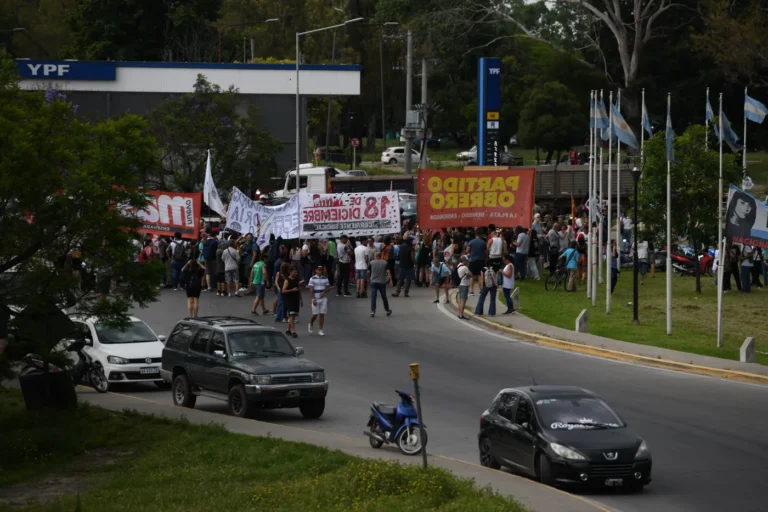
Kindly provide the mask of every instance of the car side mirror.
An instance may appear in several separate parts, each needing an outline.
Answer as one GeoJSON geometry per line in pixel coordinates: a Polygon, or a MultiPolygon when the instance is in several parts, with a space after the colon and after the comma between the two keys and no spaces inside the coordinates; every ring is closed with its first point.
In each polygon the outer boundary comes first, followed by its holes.
{"type": "Polygon", "coordinates": [[[158,338],[159,341],[165,343],[166,339],[167,339],[165,335],[159,335],[158,338]]]}
{"type": "Polygon", "coordinates": [[[302,347],[295,347],[295,352],[296,356],[300,356],[304,354],[304,348],[302,347]]]}
{"type": "Polygon", "coordinates": [[[226,355],[224,351],[220,350],[215,350],[213,353],[214,356],[221,358],[226,358],[226,355]]]}

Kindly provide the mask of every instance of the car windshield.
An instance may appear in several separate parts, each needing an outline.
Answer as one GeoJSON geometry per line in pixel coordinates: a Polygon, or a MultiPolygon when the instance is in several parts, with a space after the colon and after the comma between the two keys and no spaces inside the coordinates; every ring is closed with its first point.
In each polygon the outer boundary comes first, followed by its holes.
{"type": "Polygon", "coordinates": [[[401,204],[405,214],[417,212],[416,211],[417,207],[417,203],[414,201],[402,201],[401,204]]]}
{"type": "Polygon", "coordinates": [[[131,322],[127,329],[123,330],[108,327],[102,324],[96,324],[95,326],[99,342],[103,344],[133,343],[148,342],[158,341],[156,337],[147,325],[141,321],[136,322],[131,322]]]}
{"type": "Polygon", "coordinates": [[[235,332],[228,335],[229,346],[232,357],[274,357],[295,356],[294,348],[283,334],[275,331],[244,331],[242,332],[235,332]]]}
{"type": "Polygon", "coordinates": [[[619,428],[624,427],[623,423],[613,411],[600,399],[588,397],[566,397],[564,398],[555,398],[541,399],[536,402],[536,407],[545,428],[553,430],[578,430],[602,428],[619,428]]]}

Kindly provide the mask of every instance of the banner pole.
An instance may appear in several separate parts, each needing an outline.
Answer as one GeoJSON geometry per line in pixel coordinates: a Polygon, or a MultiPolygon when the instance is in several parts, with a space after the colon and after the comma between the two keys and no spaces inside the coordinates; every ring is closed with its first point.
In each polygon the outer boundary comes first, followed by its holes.
{"type": "MultiPolygon", "coordinates": [[[[604,191],[603,182],[603,144],[602,137],[599,141],[600,146],[599,155],[599,191],[598,202],[596,212],[596,218],[598,222],[598,245],[596,250],[598,270],[597,275],[598,284],[603,284],[604,282],[602,274],[603,272],[603,267],[602,250],[604,238],[602,217],[603,213],[603,195],[604,191]]],[[[603,94],[603,89],[600,92],[600,100],[602,106],[603,94]]]]}
{"type": "Polygon", "coordinates": [[[586,289],[587,299],[591,299],[592,289],[592,246],[593,242],[592,233],[592,213],[594,200],[592,195],[593,189],[594,155],[593,149],[594,137],[593,126],[597,124],[594,114],[594,91],[590,91],[590,139],[589,160],[588,193],[590,206],[588,220],[588,226],[589,240],[588,238],[587,284],[586,289]]]}
{"type": "MultiPolygon", "coordinates": [[[[666,191],[667,199],[666,222],[666,237],[667,243],[666,266],[666,331],[667,335],[672,335],[672,272],[671,253],[672,249],[671,216],[671,166],[670,155],[667,153],[667,178],[666,191]]],[[[671,93],[668,93],[667,104],[667,118],[669,121],[671,114],[671,93]]]]}
{"type": "Polygon", "coordinates": [[[611,272],[612,262],[612,250],[610,246],[611,230],[612,185],[612,164],[613,120],[613,91],[609,92],[609,139],[607,193],[606,237],[606,313],[610,315],[611,309],[611,290],[612,276],[611,272]]]}
{"type": "Polygon", "coordinates": [[[726,243],[723,234],[723,210],[722,206],[723,190],[723,149],[722,145],[723,133],[722,110],[722,105],[723,93],[719,94],[719,137],[720,141],[719,148],[719,171],[717,207],[718,211],[718,241],[721,242],[720,261],[720,265],[718,269],[718,308],[717,331],[717,344],[718,348],[722,347],[723,339],[723,314],[722,310],[723,290],[723,271],[722,264],[724,260],[726,243]]]}

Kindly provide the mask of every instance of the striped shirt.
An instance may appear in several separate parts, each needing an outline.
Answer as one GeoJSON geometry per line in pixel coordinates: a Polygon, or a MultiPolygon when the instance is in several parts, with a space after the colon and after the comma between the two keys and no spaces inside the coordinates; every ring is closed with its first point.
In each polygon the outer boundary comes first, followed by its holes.
{"type": "Polygon", "coordinates": [[[310,278],[309,282],[309,286],[313,288],[314,294],[314,298],[320,298],[322,293],[329,287],[329,279],[325,276],[319,276],[315,275],[310,278]]]}

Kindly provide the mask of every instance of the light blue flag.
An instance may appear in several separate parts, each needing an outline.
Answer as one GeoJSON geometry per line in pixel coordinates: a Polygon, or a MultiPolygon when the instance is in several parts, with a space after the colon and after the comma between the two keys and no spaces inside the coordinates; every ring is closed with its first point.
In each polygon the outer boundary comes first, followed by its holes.
{"type": "Polygon", "coordinates": [[[605,106],[602,99],[600,99],[595,110],[595,127],[602,129],[608,128],[609,124],[609,121],[605,106]]]}
{"type": "Polygon", "coordinates": [[[748,96],[745,96],[744,114],[745,118],[756,123],[762,124],[768,112],[768,108],[762,103],[748,96]]]}
{"type": "Polygon", "coordinates": [[[674,133],[671,120],[671,113],[669,108],[667,113],[666,130],[666,142],[667,162],[674,162],[674,133]]]}
{"type": "Polygon", "coordinates": [[[630,127],[614,104],[612,108],[614,118],[613,123],[614,133],[623,144],[639,150],[639,144],[630,127]]]}
{"type": "Polygon", "coordinates": [[[643,97],[642,112],[642,123],[643,127],[648,134],[649,137],[652,137],[653,135],[651,123],[648,115],[644,99],[643,97]]]}
{"type": "MultiPolygon", "coordinates": [[[[722,115],[723,131],[723,139],[734,153],[743,149],[743,146],[739,144],[739,138],[733,129],[725,113],[723,111],[722,115]]],[[[718,138],[719,136],[719,130],[718,132],[718,138]]]]}
{"type": "Polygon", "coordinates": [[[706,108],[706,120],[711,122],[714,118],[714,113],[710,102],[708,98],[707,97],[706,108]]]}

